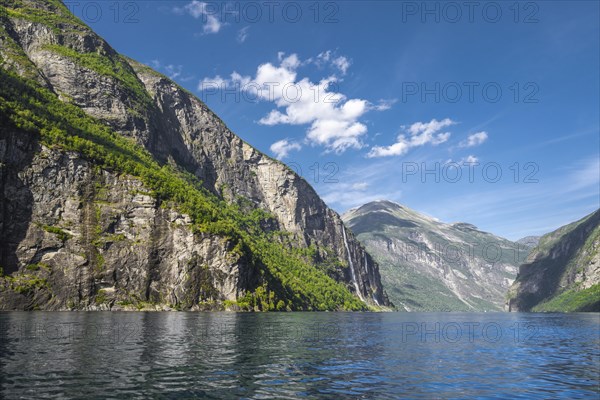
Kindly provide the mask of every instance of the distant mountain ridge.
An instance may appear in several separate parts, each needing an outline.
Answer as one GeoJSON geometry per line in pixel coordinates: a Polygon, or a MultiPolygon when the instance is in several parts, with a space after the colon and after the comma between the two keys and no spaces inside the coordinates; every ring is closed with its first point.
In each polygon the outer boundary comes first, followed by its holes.
{"type": "Polygon", "coordinates": [[[524,264],[520,266],[518,275],[507,296],[507,306],[509,311],[600,311],[600,209],[580,220],[564,226],[543,236],[524,264]]]}
{"type": "Polygon", "coordinates": [[[522,245],[533,248],[537,246],[541,238],[541,236],[527,236],[517,240],[516,243],[522,244],[522,245]]]}
{"type": "Polygon", "coordinates": [[[530,248],[480,230],[474,225],[463,222],[448,224],[399,204],[381,199],[350,210],[342,215],[343,219],[379,264],[383,283],[390,299],[398,307],[410,311],[500,311],[503,307],[506,293],[517,273],[517,267],[527,256],[530,248]]]}

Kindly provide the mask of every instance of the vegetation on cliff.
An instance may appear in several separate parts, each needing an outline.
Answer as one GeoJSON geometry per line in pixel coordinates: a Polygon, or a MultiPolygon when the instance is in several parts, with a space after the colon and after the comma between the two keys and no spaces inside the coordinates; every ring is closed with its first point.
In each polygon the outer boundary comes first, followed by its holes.
{"type": "Polygon", "coordinates": [[[507,296],[507,301],[512,311],[572,312],[577,311],[600,311],[600,210],[577,221],[564,226],[541,237],[537,247],[533,249],[525,263],[520,266],[519,273],[507,296]]]}
{"type": "Polygon", "coordinates": [[[287,236],[275,231],[265,231],[261,225],[273,217],[258,208],[248,212],[235,203],[228,203],[210,193],[191,175],[167,164],[161,165],[145,150],[134,142],[111,131],[107,126],[87,115],[79,107],[60,101],[55,94],[31,80],[25,79],[11,72],[0,69],[0,124],[3,129],[15,129],[39,135],[41,143],[61,151],[73,151],[102,168],[137,177],[142,180],[160,202],[168,207],[173,207],[190,216],[196,231],[224,237],[235,245],[232,250],[260,269],[262,284],[237,302],[241,309],[281,310],[363,310],[367,307],[349,292],[347,288],[322,272],[303,251],[287,243],[287,236]]]}

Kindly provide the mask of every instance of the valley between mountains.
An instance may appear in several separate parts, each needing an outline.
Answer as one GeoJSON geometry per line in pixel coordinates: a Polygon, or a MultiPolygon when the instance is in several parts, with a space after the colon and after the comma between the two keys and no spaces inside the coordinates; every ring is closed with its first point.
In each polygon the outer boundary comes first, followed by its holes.
{"type": "Polygon", "coordinates": [[[342,217],[379,264],[383,283],[391,300],[400,310],[411,311],[584,311],[598,310],[600,306],[600,236],[600,210],[580,220],[541,237],[527,237],[515,242],[481,231],[469,223],[445,223],[390,201],[375,201],[348,211],[342,217]]]}

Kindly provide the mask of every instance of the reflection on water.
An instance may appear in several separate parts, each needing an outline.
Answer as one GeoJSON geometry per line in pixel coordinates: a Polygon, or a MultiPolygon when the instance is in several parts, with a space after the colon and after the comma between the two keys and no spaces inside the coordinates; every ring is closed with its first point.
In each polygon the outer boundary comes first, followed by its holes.
{"type": "Polygon", "coordinates": [[[450,313],[283,313],[260,314],[240,313],[16,313],[0,313],[0,397],[5,398],[243,398],[466,398],[598,398],[600,394],[600,314],[450,313]]]}

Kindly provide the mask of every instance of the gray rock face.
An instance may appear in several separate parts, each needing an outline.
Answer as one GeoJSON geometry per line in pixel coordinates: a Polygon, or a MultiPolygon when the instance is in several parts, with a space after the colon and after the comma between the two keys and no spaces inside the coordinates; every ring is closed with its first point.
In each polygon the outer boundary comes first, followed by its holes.
{"type": "Polygon", "coordinates": [[[582,219],[558,229],[541,237],[536,247],[532,250],[527,259],[519,268],[519,273],[508,294],[507,309],[513,311],[600,311],[600,209],[582,219]]]}
{"type": "Polygon", "coordinates": [[[30,270],[45,277],[46,282],[33,300],[27,296],[27,284],[21,285],[22,297],[10,300],[16,308],[28,309],[33,305],[47,309],[106,309],[126,306],[125,301],[132,298],[148,303],[149,307],[179,307],[189,309],[208,307],[215,301],[234,300],[251,284],[252,274],[241,260],[234,256],[227,241],[216,236],[193,234],[188,217],[169,209],[160,207],[138,180],[97,169],[74,153],[62,153],[43,147],[35,152],[32,159],[22,159],[37,145],[19,133],[4,135],[1,140],[3,170],[3,238],[12,239],[7,246],[2,246],[2,266],[19,266],[25,281],[30,270]],[[23,168],[16,174],[14,168],[21,162],[23,168]]]}
{"type": "Polygon", "coordinates": [[[344,220],[380,264],[383,282],[392,302],[408,311],[502,311],[506,292],[516,276],[518,266],[528,254],[530,249],[507,240],[479,230],[475,226],[465,223],[447,224],[395,203],[387,201],[375,201],[349,211],[343,215],[344,220]]]}
{"type": "MultiPolygon", "coordinates": [[[[217,237],[196,237],[191,233],[184,215],[158,208],[139,182],[104,171],[99,172],[73,154],[65,154],[49,149],[40,150],[34,142],[20,143],[19,132],[1,133],[0,146],[4,146],[2,197],[20,199],[6,203],[2,217],[2,265],[6,272],[23,269],[33,262],[62,268],[69,281],[69,294],[63,298],[49,300],[50,307],[62,308],[69,300],[82,307],[95,307],[91,298],[102,288],[109,302],[116,287],[139,294],[142,300],[178,305],[186,296],[187,288],[208,280],[215,294],[191,294],[190,307],[201,299],[234,299],[252,279],[252,271],[245,270],[242,262],[227,255],[227,244],[217,237]],[[74,238],[63,243],[39,225],[60,228],[74,238]],[[91,233],[95,229],[100,233],[98,238],[91,233]]],[[[117,132],[133,139],[161,161],[177,165],[196,175],[208,190],[230,201],[241,196],[274,215],[280,229],[292,233],[300,246],[315,246],[323,260],[333,254],[348,265],[341,217],[327,207],[308,183],[283,164],[261,153],[237,137],[206,105],[165,77],[140,64],[119,55],[102,39],[85,27],[65,22],[60,31],[31,20],[11,16],[4,20],[4,29],[22,49],[42,82],[63,100],[79,106],[88,114],[104,122],[117,132]],[[55,46],[112,62],[119,74],[108,74],[55,46]]],[[[381,284],[378,266],[348,230],[347,243],[360,294],[369,304],[388,304],[381,284]]],[[[356,291],[348,268],[339,267],[334,275],[345,282],[351,291],[356,291]]],[[[50,2],[29,0],[25,2],[55,13],[65,13],[50,2]]],[[[10,53],[0,48],[0,55],[10,60],[10,53]]]]}

